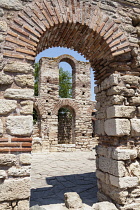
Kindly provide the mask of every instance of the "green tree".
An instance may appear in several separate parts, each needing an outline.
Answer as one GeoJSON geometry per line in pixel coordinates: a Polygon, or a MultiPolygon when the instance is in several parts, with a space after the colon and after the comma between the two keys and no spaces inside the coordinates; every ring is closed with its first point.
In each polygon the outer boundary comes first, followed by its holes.
{"type": "Polygon", "coordinates": [[[35,63],[34,66],[34,95],[37,96],[38,96],[38,89],[39,75],[39,63],[35,63]]]}
{"type": "MultiPolygon", "coordinates": [[[[72,77],[70,72],[66,70],[65,72],[62,67],[59,70],[59,96],[62,98],[72,98],[72,77]]],[[[35,63],[34,66],[34,92],[35,96],[38,96],[38,91],[39,75],[39,63],[35,63]]]]}
{"type": "Polygon", "coordinates": [[[59,69],[59,96],[62,98],[72,98],[72,77],[70,72],[66,70],[65,72],[62,67],[59,69]]]}

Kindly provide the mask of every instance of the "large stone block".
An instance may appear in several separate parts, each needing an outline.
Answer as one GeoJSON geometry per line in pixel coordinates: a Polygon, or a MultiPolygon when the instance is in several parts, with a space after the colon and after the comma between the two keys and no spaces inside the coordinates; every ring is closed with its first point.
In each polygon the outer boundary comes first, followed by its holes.
{"type": "Polygon", "coordinates": [[[132,160],[136,158],[137,158],[137,150],[135,149],[127,149],[115,148],[117,149],[112,149],[112,158],[118,160],[132,160]]]}
{"type": "Polygon", "coordinates": [[[8,176],[7,175],[5,170],[0,170],[0,179],[4,179],[8,176]]]}
{"type": "Polygon", "coordinates": [[[0,36],[0,43],[4,41],[4,37],[1,33],[0,36]]]}
{"type": "Polygon", "coordinates": [[[108,77],[110,78],[106,78],[101,84],[101,90],[104,90],[110,88],[112,86],[118,85],[120,76],[119,74],[113,74],[108,77]]]}
{"type": "Polygon", "coordinates": [[[31,164],[32,156],[31,154],[23,154],[25,153],[21,154],[19,158],[20,164],[25,165],[30,165],[31,164]]]}
{"type": "Polygon", "coordinates": [[[105,121],[105,133],[109,136],[119,136],[130,135],[130,121],[127,119],[109,119],[105,121]]]}
{"type": "Polygon", "coordinates": [[[111,88],[107,90],[107,95],[112,96],[110,95],[115,95],[130,96],[134,96],[135,92],[134,89],[129,89],[125,87],[117,86],[112,86],[111,88]]]}
{"type": "Polygon", "coordinates": [[[3,133],[3,123],[1,119],[0,120],[0,137],[3,133]]]}
{"type": "Polygon", "coordinates": [[[101,202],[93,204],[92,209],[93,210],[117,210],[116,206],[112,203],[107,201],[103,201],[105,202],[101,202]]]}
{"type": "Polygon", "coordinates": [[[13,100],[10,100],[0,99],[0,114],[3,114],[1,115],[6,114],[7,114],[15,110],[17,106],[17,101],[13,100]]]}
{"type": "Polygon", "coordinates": [[[122,105],[124,101],[124,96],[120,95],[112,95],[114,96],[110,96],[109,101],[110,99],[111,104],[116,105],[122,105]]]}
{"type": "Polygon", "coordinates": [[[4,96],[5,98],[18,99],[32,99],[34,94],[34,90],[30,89],[7,89],[5,92],[4,96]]]}
{"type": "Polygon", "coordinates": [[[0,21],[0,32],[4,32],[7,31],[7,23],[4,21],[0,21]]]}
{"type": "Polygon", "coordinates": [[[8,133],[9,134],[13,135],[30,136],[32,132],[33,126],[33,120],[32,116],[10,116],[7,118],[6,125],[6,129],[8,133]]]}
{"type": "Polygon", "coordinates": [[[140,162],[136,160],[136,161],[130,164],[130,168],[131,174],[132,174],[138,178],[138,179],[140,183],[140,162]]]}
{"type": "Polygon", "coordinates": [[[22,178],[18,179],[12,179],[6,180],[1,184],[0,191],[0,202],[5,201],[16,200],[25,199],[29,197],[30,195],[30,178],[25,178],[21,179],[22,178]]]}
{"type": "Polygon", "coordinates": [[[28,87],[34,87],[34,77],[31,75],[18,75],[15,77],[15,81],[18,86],[23,87],[27,86],[28,87]]]}
{"type": "Polygon", "coordinates": [[[115,86],[111,87],[111,88],[107,90],[107,95],[111,96],[112,95],[119,95],[122,91],[123,87],[118,86],[115,86]]]}
{"type": "Polygon", "coordinates": [[[32,114],[33,112],[33,102],[31,101],[23,101],[20,103],[21,107],[20,113],[23,114],[32,114]]]}
{"type": "Polygon", "coordinates": [[[136,106],[140,105],[140,97],[131,97],[129,101],[130,105],[135,105],[136,106]]]}
{"type": "Polygon", "coordinates": [[[117,117],[126,118],[132,118],[134,117],[136,108],[133,106],[110,106],[112,107],[108,107],[107,110],[107,118],[113,118],[117,117]]]}
{"type": "Polygon", "coordinates": [[[0,17],[3,17],[4,15],[4,11],[1,7],[0,9],[0,17]]]}
{"type": "Polygon", "coordinates": [[[0,166],[9,166],[16,165],[17,158],[16,155],[12,154],[0,154],[0,166]]]}
{"type": "Polygon", "coordinates": [[[130,120],[131,124],[131,135],[134,136],[140,136],[140,119],[132,119],[130,120]]]}
{"type": "Polygon", "coordinates": [[[23,73],[32,73],[33,71],[33,67],[29,64],[21,62],[16,62],[15,60],[15,62],[8,64],[4,67],[4,71],[10,72],[23,73]]]}
{"type": "MultiPolygon", "coordinates": [[[[98,145],[96,148],[96,152],[99,156],[100,155],[107,157],[109,156],[109,148],[107,147],[103,147],[105,146],[98,145]]],[[[110,148],[111,150],[111,147],[110,148]]]]}
{"type": "Polygon", "coordinates": [[[0,73],[0,85],[7,85],[12,84],[13,80],[14,79],[10,76],[3,73],[0,73]]]}
{"type": "Polygon", "coordinates": [[[103,156],[100,156],[99,159],[99,169],[104,172],[106,172],[115,176],[121,177],[125,175],[126,171],[126,169],[123,161],[118,161],[110,159],[112,158],[107,158],[103,156]]]}
{"type": "Polygon", "coordinates": [[[136,177],[120,177],[122,178],[110,175],[110,183],[114,186],[118,187],[119,188],[130,188],[134,187],[138,185],[138,178],[136,177]]]}
{"type": "Polygon", "coordinates": [[[12,207],[9,202],[4,202],[0,204],[0,210],[12,210],[12,207]]]}
{"type": "Polygon", "coordinates": [[[106,200],[110,199],[110,198],[114,200],[115,202],[120,204],[124,204],[126,203],[126,199],[128,195],[128,191],[127,189],[123,189],[123,190],[114,186],[110,185],[112,184],[109,185],[105,183],[102,182],[101,184],[102,186],[102,191],[106,196],[110,196],[106,198],[108,199],[104,199],[106,200]]]}
{"type": "Polygon", "coordinates": [[[83,204],[82,205],[82,201],[79,195],[75,192],[67,192],[69,193],[65,193],[64,196],[65,200],[65,204],[68,209],[77,209],[82,208],[83,204]]]}
{"type": "Polygon", "coordinates": [[[102,181],[102,182],[106,182],[106,179],[105,181],[106,177],[106,173],[103,172],[99,170],[96,170],[96,177],[102,181]]]}
{"type": "Polygon", "coordinates": [[[18,177],[30,176],[30,170],[31,170],[30,166],[23,166],[19,168],[18,168],[14,166],[12,167],[8,170],[8,174],[9,176],[18,177]]]}
{"type": "Polygon", "coordinates": [[[22,9],[22,5],[20,1],[18,0],[0,0],[0,7],[2,7],[6,9],[17,10],[18,10],[22,9]]]}
{"type": "Polygon", "coordinates": [[[16,210],[29,210],[29,200],[22,200],[18,202],[18,209],[16,210]]]}
{"type": "Polygon", "coordinates": [[[139,83],[139,77],[130,75],[125,75],[120,78],[127,84],[134,85],[138,85],[139,83]]]}

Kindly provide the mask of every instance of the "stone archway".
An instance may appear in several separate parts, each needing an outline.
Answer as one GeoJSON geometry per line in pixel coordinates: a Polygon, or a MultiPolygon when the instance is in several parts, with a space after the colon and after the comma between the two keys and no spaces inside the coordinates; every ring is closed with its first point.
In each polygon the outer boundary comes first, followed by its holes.
{"type": "MultiPolygon", "coordinates": [[[[33,69],[31,65],[33,64],[36,54],[47,48],[54,46],[62,46],[72,48],[85,56],[90,62],[95,71],[95,78],[97,86],[95,89],[97,102],[97,117],[98,119],[97,132],[99,136],[99,146],[97,149],[97,172],[99,193],[98,194],[99,200],[110,200],[116,204],[119,209],[135,208],[139,207],[139,202],[137,198],[137,194],[133,196],[134,190],[139,189],[139,133],[139,124],[140,126],[139,111],[140,100],[139,89],[139,38],[138,25],[132,25],[131,17],[139,14],[139,2],[121,1],[117,0],[103,4],[95,1],[59,1],[35,0],[30,3],[26,3],[23,1],[2,1],[0,3],[2,20],[0,22],[1,59],[0,72],[1,95],[0,108],[1,111],[0,130],[1,137],[0,152],[7,154],[1,156],[2,161],[1,165],[7,165],[17,171],[17,165],[24,169],[26,165],[30,165],[29,154],[18,154],[24,152],[31,152],[31,147],[32,119],[31,115],[33,94],[33,69]]],[[[17,205],[21,205],[20,199],[27,201],[29,195],[29,178],[14,179],[14,175],[9,167],[9,172],[3,171],[3,179],[8,178],[2,183],[1,200],[3,206],[10,205],[7,201],[12,201],[17,200],[17,205]],[[6,190],[11,185],[11,193],[6,190]],[[11,175],[13,179],[7,180],[11,175]],[[19,185],[21,190],[19,195],[19,185]]],[[[25,178],[30,173],[24,173],[25,178]]]]}

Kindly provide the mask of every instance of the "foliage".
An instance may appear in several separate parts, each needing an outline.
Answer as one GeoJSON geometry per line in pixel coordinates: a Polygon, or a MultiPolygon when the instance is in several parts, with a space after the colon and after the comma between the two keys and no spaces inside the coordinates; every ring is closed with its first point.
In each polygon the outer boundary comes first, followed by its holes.
{"type": "Polygon", "coordinates": [[[59,71],[59,96],[62,98],[72,98],[72,80],[71,73],[68,71],[64,71],[63,68],[60,68],[59,71]]]}
{"type": "Polygon", "coordinates": [[[35,63],[34,66],[34,79],[35,77],[34,86],[34,92],[35,96],[38,96],[38,89],[39,75],[39,63],[35,63]]]}
{"type": "MultiPolygon", "coordinates": [[[[72,98],[72,81],[71,83],[72,79],[71,74],[69,71],[64,71],[63,68],[60,68],[59,71],[59,96],[62,98],[72,98]]],[[[35,96],[38,96],[38,91],[39,75],[39,63],[35,63],[34,66],[34,75],[35,79],[34,84],[34,92],[35,96]]]]}

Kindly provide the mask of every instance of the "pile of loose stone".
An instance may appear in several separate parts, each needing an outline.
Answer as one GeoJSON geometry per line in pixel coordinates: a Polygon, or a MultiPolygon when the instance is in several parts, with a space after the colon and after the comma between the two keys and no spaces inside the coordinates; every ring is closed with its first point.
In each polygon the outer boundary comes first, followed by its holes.
{"type": "MultiPolygon", "coordinates": [[[[112,203],[105,201],[106,202],[101,202],[93,204],[93,206],[91,207],[85,204],[83,204],[81,199],[79,195],[75,192],[69,192],[64,194],[65,202],[65,206],[62,205],[62,206],[63,207],[59,206],[60,208],[58,209],[63,210],[68,210],[66,209],[76,210],[105,210],[103,209],[108,210],[117,210],[116,206],[112,203]]],[[[41,207],[37,205],[32,207],[31,206],[30,210],[45,210],[49,208],[46,205],[46,209],[45,207],[41,207]]],[[[50,209],[54,210],[58,210],[57,203],[55,207],[50,205],[48,206],[52,206],[49,209],[52,210],[50,209]]]]}

